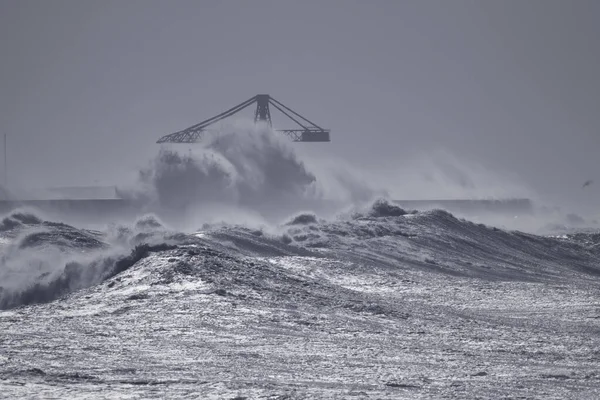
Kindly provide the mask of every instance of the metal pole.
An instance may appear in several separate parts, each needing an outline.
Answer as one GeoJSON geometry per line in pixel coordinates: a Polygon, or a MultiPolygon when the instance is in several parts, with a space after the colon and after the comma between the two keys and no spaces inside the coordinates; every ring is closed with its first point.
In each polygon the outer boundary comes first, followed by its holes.
{"type": "Polygon", "coordinates": [[[4,179],[4,186],[7,191],[7,184],[8,186],[7,177],[7,134],[4,134],[4,179]]]}

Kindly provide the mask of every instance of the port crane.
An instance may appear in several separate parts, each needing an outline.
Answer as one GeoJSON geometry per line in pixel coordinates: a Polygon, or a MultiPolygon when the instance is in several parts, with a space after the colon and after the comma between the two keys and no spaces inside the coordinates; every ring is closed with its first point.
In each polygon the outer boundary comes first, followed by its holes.
{"type": "Polygon", "coordinates": [[[259,94],[220,114],[180,131],[166,135],[160,138],[156,143],[195,143],[200,141],[203,133],[210,126],[224,119],[232,116],[252,105],[256,104],[254,116],[254,122],[265,122],[272,128],[272,123],[270,105],[277,110],[300,127],[293,129],[281,129],[275,130],[289,136],[293,142],[330,142],[330,130],[322,128],[267,94],[259,94]]]}

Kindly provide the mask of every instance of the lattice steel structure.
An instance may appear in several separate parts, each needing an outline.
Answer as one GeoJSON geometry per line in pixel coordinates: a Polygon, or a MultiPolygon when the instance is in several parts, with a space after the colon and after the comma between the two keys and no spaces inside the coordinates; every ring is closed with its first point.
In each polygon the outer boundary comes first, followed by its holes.
{"type": "Polygon", "coordinates": [[[295,142],[330,142],[330,130],[322,128],[307,119],[267,94],[259,94],[218,115],[178,132],[167,135],[160,138],[156,143],[192,143],[199,142],[204,131],[210,126],[220,121],[237,113],[255,103],[256,103],[256,108],[254,116],[254,122],[262,121],[272,126],[270,109],[270,105],[301,127],[294,129],[281,129],[276,131],[286,134],[295,142]]]}

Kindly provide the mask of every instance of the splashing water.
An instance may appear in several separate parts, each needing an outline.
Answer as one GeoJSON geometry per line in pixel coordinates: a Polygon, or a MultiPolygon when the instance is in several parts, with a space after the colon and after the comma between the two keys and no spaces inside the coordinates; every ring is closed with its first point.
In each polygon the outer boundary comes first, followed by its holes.
{"type": "Polygon", "coordinates": [[[238,128],[218,134],[206,134],[204,143],[186,154],[172,149],[163,148],[149,166],[140,172],[138,186],[134,189],[120,191],[125,198],[137,200],[150,210],[172,221],[183,222],[195,221],[198,226],[205,222],[215,222],[219,219],[239,223],[266,222],[278,222],[292,213],[304,210],[316,211],[326,214],[330,211],[339,210],[342,205],[372,199],[376,192],[363,183],[358,183],[349,176],[341,176],[339,171],[328,175],[327,171],[311,172],[294,152],[288,143],[267,127],[256,126],[251,128],[238,128]],[[337,187],[343,188],[344,195],[340,196],[340,189],[333,196],[326,190],[333,179],[337,187]]]}

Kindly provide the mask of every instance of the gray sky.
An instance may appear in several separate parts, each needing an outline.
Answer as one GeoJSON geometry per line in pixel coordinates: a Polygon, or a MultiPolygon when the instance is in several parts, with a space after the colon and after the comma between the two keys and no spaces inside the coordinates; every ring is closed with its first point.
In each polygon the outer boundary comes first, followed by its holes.
{"type": "Polygon", "coordinates": [[[518,177],[547,198],[562,202],[595,204],[600,198],[600,189],[593,185],[582,192],[581,185],[588,179],[600,180],[600,111],[600,43],[600,2],[595,0],[413,1],[387,0],[252,1],[56,0],[50,1],[0,0],[0,132],[9,134],[10,179],[31,185],[61,185],[120,182],[158,151],[157,138],[210,117],[258,93],[268,93],[331,131],[333,143],[296,145],[318,157],[337,157],[367,168],[396,168],[405,161],[444,148],[461,160],[478,163],[495,172],[518,177]]]}

